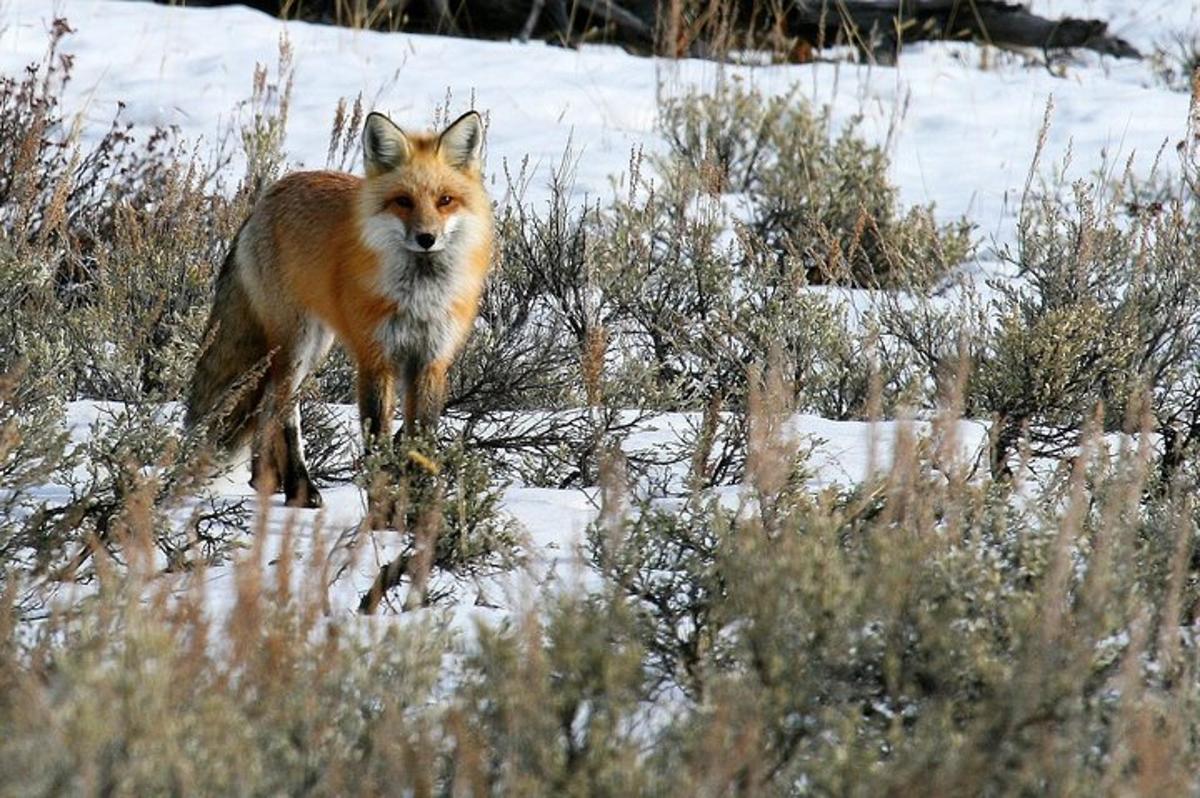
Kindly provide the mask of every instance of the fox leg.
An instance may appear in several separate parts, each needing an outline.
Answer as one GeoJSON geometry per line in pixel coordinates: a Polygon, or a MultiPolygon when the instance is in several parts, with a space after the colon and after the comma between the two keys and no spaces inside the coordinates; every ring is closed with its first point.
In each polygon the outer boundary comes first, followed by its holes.
{"type": "Polygon", "coordinates": [[[264,406],[258,417],[251,452],[251,473],[250,486],[267,494],[283,492],[284,487],[285,455],[282,431],[277,424],[272,421],[270,407],[264,406]]]}
{"type": "Polygon", "coordinates": [[[299,386],[312,368],[322,359],[332,343],[332,335],[317,322],[301,323],[287,348],[277,351],[268,373],[268,384],[263,409],[260,415],[260,440],[256,478],[262,490],[275,490],[281,485],[286,498],[285,505],[292,507],[316,508],[322,506],[322,499],[310,476],[305,462],[298,396],[299,386]]]}
{"type": "Polygon", "coordinates": [[[300,427],[300,414],[299,403],[293,399],[289,412],[285,415],[282,432],[286,457],[284,476],[284,491],[286,495],[286,505],[293,507],[317,508],[322,506],[323,502],[321,495],[311,480],[304,458],[303,442],[300,427]]]}
{"type": "Polygon", "coordinates": [[[388,369],[372,365],[364,365],[360,363],[357,380],[358,400],[364,443],[364,451],[370,451],[377,441],[390,436],[395,403],[394,388],[394,378],[388,369]]]}
{"type": "MultiPolygon", "coordinates": [[[[286,468],[286,449],[281,427],[277,420],[277,393],[274,380],[274,368],[270,367],[263,379],[263,387],[254,417],[251,441],[250,486],[262,493],[268,494],[282,493],[284,489],[284,475],[286,468]]],[[[277,351],[271,354],[272,360],[281,354],[277,351]]]]}
{"type": "MultiPolygon", "coordinates": [[[[358,400],[363,439],[364,453],[368,455],[379,446],[380,441],[387,441],[391,433],[395,401],[394,388],[394,377],[389,369],[380,367],[367,361],[360,360],[357,381],[358,400]]],[[[367,497],[368,512],[367,523],[372,528],[382,527],[401,528],[396,519],[398,510],[393,493],[384,482],[368,486],[367,497]]]]}
{"type": "Polygon", "coordinates": [[[418,434],[434,435],[444,405],[446,389],[446,380],[449,363],[445,360],[438,360],[409,369],[405,382],[405,434],[411,436],[418,434]]]}
{"type": "Polygon", "coordinates": [[[279,406],[287,409],[282,415],[282,441],[285,460],[283,478],[287,506],[314,508],[323,506],[322,497],[312,481],[305,462],[298,396],[299,387],[308,374],[324,359],[332,344],[333,336],[323,325],[313,319],[302,325],[292,357],[286,364],[286,373],[278,375],[277,387],[281,401],[286,394],[286,403],[279,406]]]}
{"type": "Polygon", "coordinates": [[[308,473],[304,458],[298,398],[293,391],[293,384],[297,382],[293,365],[288,363],[272,369],[267,399],[263,411],[263,422],[260,428],[259,475],[265,480],[258,485],[262,490],[273,491],[282,485],[286,506],[315,508],[321,506],[322,500],[308,473]]]}

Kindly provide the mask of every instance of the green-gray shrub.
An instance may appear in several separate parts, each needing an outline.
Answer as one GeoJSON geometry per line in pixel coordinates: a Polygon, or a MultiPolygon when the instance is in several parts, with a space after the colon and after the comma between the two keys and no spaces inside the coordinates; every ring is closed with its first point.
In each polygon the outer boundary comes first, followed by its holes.
{"type": "Polygon", "coordinates": [[[967,220],[940,226],[934,219],[932,206],[916,206],[905,211],[898,205],[898,189],[887,180],[888,158],[883,148],[869,143],[858,133],[856,119],[834,132],[829,109],[814,110],[796,89],[782,95],[767,97],[736,79],[719,83],[713,92],[666,99],[661,110],[661,125],[672,146],[664,161],[677,161],[698,176],[708,194],[740,193],[749,205],[749,228],[780,258],[799,258],[808,282],[870,286],[930,286],[970,256],[972,248],[967,220]]]}

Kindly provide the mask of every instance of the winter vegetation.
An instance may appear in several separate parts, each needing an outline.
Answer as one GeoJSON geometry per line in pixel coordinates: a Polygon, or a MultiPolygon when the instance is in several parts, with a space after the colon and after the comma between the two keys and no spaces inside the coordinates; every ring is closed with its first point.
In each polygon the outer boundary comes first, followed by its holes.
{"type": "MultiPolygon", "coordinates": [[[[879,66],[862,47],[830,46],[817,64],[770,66],[655,59],[583,43],[577,51],[280,21],[245,9],[200,10],[78,0],[50,13],[38,2],[0,6],[0,40],[15,44],[0,71],[0,795],[114,794],[691,795],[1178,795],[1200,791],[1200,561],[1196,547],[1200,518],[1200,78],[1192,78],[1200,30],[1150,3],[1123,27],[1147,57],[1118,66],[1097,53],[1016,53],[949,42],[921,43],[895,67],[879,66]],[[247,486],[246,462],[221,463],[199,430],[184,431],[180,403],[202,347],[215,277],[241,221],[270,181],[298,167],[360,171],[364,114],[391,102],[413,121],[442,124],[474,104],[488,121],[487,175],[498,228],[494,265],[470,341],[455,365],[438,439],[362,454],[351,362],[339,349],[300,389],[309,467],[327,506],[297,511],[247,486]],[[201,48],[186,57],[259,66],[205,82],[229,107],[175,74],[166,50],[177,33],[201,48]],[[165,49],[138,74],[89,63],[118,32],[165,49]],[[959,141],[973,88],[1039,99],[1034,110],[979,99],[992,144],[959,141]],[[455,71],[453,89],[420,83],[410,98],[408,75],[455,71]],[[571,94],[570,69],[614,73],[571,94]],[[156,106],[155,69],[180,105],[156,106]],[[568,121],[518,123],[524,107],[568,121]],[[538,92],[516,111],[501,90],[538,92]],[[127,105],[100,106],[106,91],[128,91],[127,105]],[[395,79],[371,59],[396,52],[395,79]],[[346,67],[304,66],[316,51],[346,67]]],[[[1124,4],[1053,2],[1038,11],[1103,16],[1124,4]]]]}

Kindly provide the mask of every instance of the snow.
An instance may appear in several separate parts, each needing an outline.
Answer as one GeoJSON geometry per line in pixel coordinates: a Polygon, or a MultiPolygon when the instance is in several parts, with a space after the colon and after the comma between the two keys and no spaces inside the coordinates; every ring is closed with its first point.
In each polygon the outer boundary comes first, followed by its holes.
{"type": "MultiPolygon", "coordinates": [[[[215,145],[247,110],[255,64],[275,69],[281,37],[294,49],[295,79],[286,144],[291,168],[323,168],[335,104],[360,92],[370,108],[385,110],[403,125],[430,127],[439,107],[454,115],[473,105],[488,117],[487,166],[496,197],[506,189],[503,173],[528,159],[535,172],[525,201],[544,202],[547,175],[573,152],[576,196],[609,196],[636,148],[652,152],[664,146],[656,127],[658,99],[736,75],[767,92],[783,92],[798,84],[801,95],[831,108],[836,124],[861,117],[863,133],[893,148],[892,177],[905,203],[935,203],[939,218],[948,221],[967,213],[979,226],[987,262],[989,246],[1013,241],[1015,219],[1043,117],[1053,102],[1042,170],[1046,175],[1072,153],[1067,177],[1090,178],[1132,158],[1135,170],[1146,172],[1160,150],[1184,138],[1189,98],[1159,85],[1149,64],[1083,54],[1062,66],[1062,74],[1023,63],[1023,56],[992,51],[986,69],[976,46],[930,43],[905,50],[897,69],[830,63],[755,68],[643,58],[601,45],[572,50],[548,46],[355,31],[300,23],[285,23],[242,7],[192,8],[97,0],[0,0],[0,73],[13,75],[43,55],[51,20],[65,16],[75,30],[62,47],[75,58],[66,111],[79,116],[85,138],[99,138],[121,101],[137,133],[170,124],[203,151],[215,145]]],[[[589,584],[578,546],[597,512],[595,491],[560,491],[514,486],[505,493],[504,507],[525,530],[527,563],[521,570],[463,588],[454,623],[465,629],[469,618],[496,619],[551,581],[569,587],[589,584]]],[[[888,463],[900,423],[847,423],[800,415],[791,431],[812,446],[813,488],[854,484],[888,463]]],[[[1111,17],[1114,31],[1145,51],[1179,33],[1197,30],[1197,12],[1190,3],[1046,0],[1031,4],[1037,13],[1111,17]]],[[[353,484],[325,489],[326,508],[318,512],[270,508],[263,551],[270,560],[286,541],[295,541],[305,557],[319,528],[326,543],[360,524],[366,502],[353,484]]],[[[334,614],[351,614],[379,566],[396,548],[398,533],[362,531],[373,543],[355,548],[353,568],[330,591],[334,614]]],[[[216,568],[206,574],[213,610],[227,612],[234,598],[232,570],[216,568]]],[[[987,438],[983,424],[963,423],[957,432],[964,458],[974,459],[987,438]]],[[[257,501],[239,473],[216,486],[223,495],[257,501]]],[[[101,413],[95,402],[72,405],[70,421],[80,431],[101,413]]],[[[680,429],[677,417],[643,442],[660,443],[680,429]]],[[[931,434],[928,422],[912,427],[919,434],[931,434]]]]}
{"type": "MultiPolygon", "coordinates": [[[[298,586],[307,578],[304,564],[329,557],[332,571],[345,570],[328,588],[327,597],[331,613],[339,618],[353,614],[381,568],[398,554],[404,541],[398,531],[368,529],[363,525],[367,497],[354,483],[322,487],[324,507],[317,511],[286,508],[280,495],[272,496],[261,507],[256,492],[248,484],[246,463],[240,462],[210,482],[209,489],[219,500],[246,502],[253,514],[254,541],[262,551],[247,541],[244,556],[274,565],[287,549],[297,564],[292,575],[298,586]]],[[[524,607],[529,597],[544,587],[587,590],[600,584],[585,564],[582,551],[587,531],[600,512],[598,489],[565,490],[512,486],[505,490],[502,507],[522,529],[522,562],[519,568],[470,580],[442,580],[440,587],[452,588],[458,600],[450,609],[452,626],[468,634],[476,620],[495,620],[524,607]]],[[[853,485],[890,466],[900,436],[936,437],[931,423],[923,421],[839,422],[799,413],[790,420],[786,433],[797,451],[807,452],[811,489],[853,485]]],[[[628,452],[651,450],[675,443],[698,418],[676,412],[653,417],[625,443],[628,452]]],[[[123,408],[118,404],[85,400],[68,403],[66,416],[71,440],[79,444],[92,435],[104,435],[103,429],[123,408]]],[[[205,573],[205,605],[214,617],[226,617],[236,602],[236,572],[226,564],[209,568],[205,573]]],[[[987,442],[986,426],[962,420],[953,431],[963,463],[975,460],[987,442]]],[[[67,491],[50,486],[38,497],[51,502],[67,499],[67,491]]],[[[723,502],[737,509],[745,499],[737,489],[721,493],[723,502]]],[[[348,405],[333,408],[346,416],[355,411],[348,405]]],[[[78,591],[65,590],[60,599],[73,600],[78,591]]],[[[194,505],[183,506],[177,514],[185,519],[194,505]]],[[[177,408],[166,406],[167,417],[178,417],[177,408]]],[[[181,578],[177,589],[188,590],[187,579],[181,578]]]]}
{"type": "MultiPolygon", "coordinates": [[[[1184,137],[1188,97],[1158,87],[1148,64],[1082,55],[1058,78],[1045,68],[1023,66],[1014,55],[992,53],[993,66],[981,70],[979,47],[930,43],[906,49],[899,69],[825,63],[751,68],[637,57],[612,47],[592,46],[571,50],[538,43],[520,44],[358,31],[301,23],[286,23],[243,7],[185,8],[106,0],[10,0],[0,8],[0,71],[11,73],[42,56],[51,19],[64,15],[76,31],[64,48],[76,56],[71,101],[91,135],[100,135],[119,102],[126,102],[125,118],[142,129],[175,124],[188,140],[216,141],[249,96],[256,63],[274,69],[281,36],[294,47],[295,79],[287,146],[294,167],[319,168],[325,164],[329,133],[337,100],[361,93],[370,106],[388,111],[400,124],[428,127],[449,96],[453,114],[473,104],[487,114],[489,168],[500,191],[504,164],[515,168],[526,156],[544,178],[571,145],[578,160],[575,189],[578,195],[609,195],[612,178],[625,171],[633,148],[657,149],[657,101],[662,95],[711,86],[721,75],[737,75],[771,93],[799,85],[802,95],[833,110],[835,121],[862,115],[865,132],[883,142],[895,125],[893,175],[905,203],[934,203],[945,221],[967,214],[980,223],[982,235],[1008,242],[1046,106],[1053,97],[1054,110],[1043,165],[1059,163],[1070,148],[1075,156],[1070,176],[1083,178],[1132,156],[1144,172],[1162,146],[1184,137]]],[[[1196,30],[1196,12],[1190,3],[1162,2],[1136,4],[1058,0],[1033,4],[1036,12],[1113,15],[1114,29],[1145,51],[1177,31],[1196,30]]],[[[528,201],[539,202],[546,180],[534,179],[528,201]]]]}

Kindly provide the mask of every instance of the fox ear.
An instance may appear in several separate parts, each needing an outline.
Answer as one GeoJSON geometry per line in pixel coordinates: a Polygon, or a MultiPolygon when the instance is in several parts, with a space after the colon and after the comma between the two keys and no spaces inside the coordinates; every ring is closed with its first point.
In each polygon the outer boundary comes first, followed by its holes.
{"type": "Polygon", "coordinates": [[[410,158],[410,146],[404,132],[387,117],[377,112],[368,115],[364,126],[362,142],[365,166],[368,176],[375,176],[402,166],[410,158]]]}
{"type": "Polygon", "coordinates": [[[447,163],[459,169],[477,169],[480,164],[483,139],[483,126],[481,117],[476,111],[470,111],[458,118],[441,133],[438,140],[438,151],[447,163]]]}

